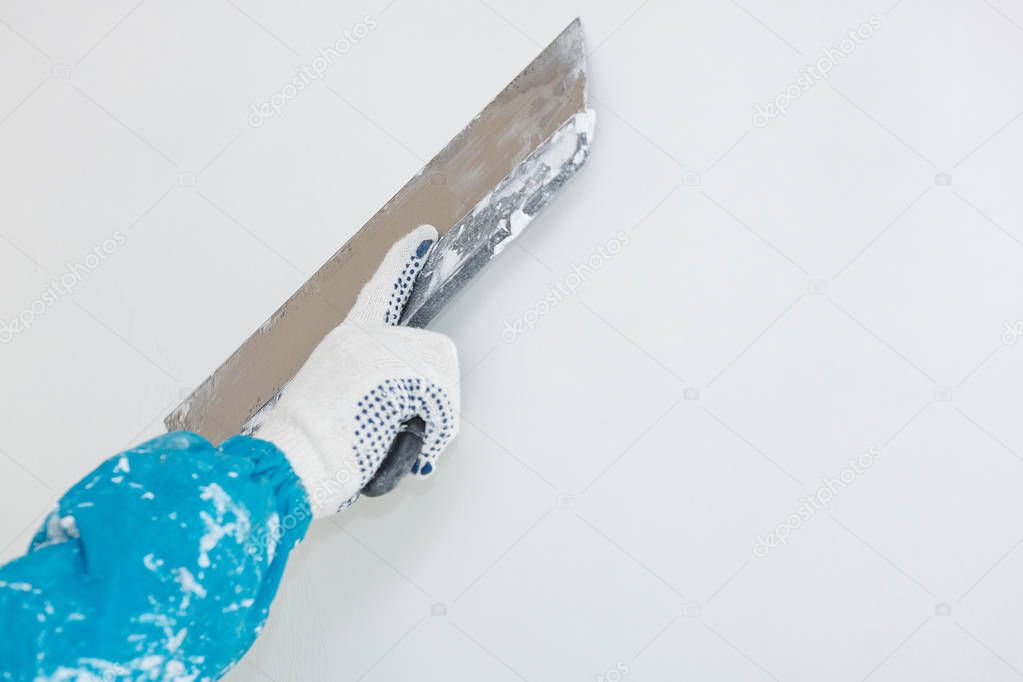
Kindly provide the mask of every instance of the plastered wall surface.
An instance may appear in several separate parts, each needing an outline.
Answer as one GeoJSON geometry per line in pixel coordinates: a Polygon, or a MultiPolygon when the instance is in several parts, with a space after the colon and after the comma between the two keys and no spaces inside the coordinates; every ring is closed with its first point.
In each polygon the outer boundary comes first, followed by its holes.
{"type": "Polygon", "coordinates": [[[1023,378],[1023,79],[1023,9],[1008,0],[819,2],[413,2],[109,1],[90,8],[4,0],[0,7],[0,365],[0,560],[18,556],[57,495],[108,455],[161,432],[163,416],[213,369],[577,14],[589,39],[591,99],[598,120],[591,160],[565,191],[433,326],[456,339],[463,370],[463,431],[428,483],[413,482],[314,527],[290,566],[266,631],[229,680],[768,680],[1017,679],[1023,670],[1023,422],[1019,419],[1023,378]],[[324,67],[317,50],[341,40],[345,51],[324,67]],[[314,70],[301,91],[284,86],[314,70]]]}

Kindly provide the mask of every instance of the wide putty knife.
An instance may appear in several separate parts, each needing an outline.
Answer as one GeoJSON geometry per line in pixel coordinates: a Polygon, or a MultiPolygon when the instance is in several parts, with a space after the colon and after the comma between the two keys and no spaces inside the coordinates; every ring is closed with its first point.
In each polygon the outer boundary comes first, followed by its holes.
{"type": "MultiPolygon", "coordinates": [[[[319,343],[345,316],[393,243],[419,224],[429,223],[437,228],[440,238],[418,278],[400,323],[423,328],[485,264],[500,254],[587,159],[593,127],[593,111],[587,108],[585,51],[581,24],[577,18],[451,141],[308,280],[207,379],[164,419],[168,431],[191,430],[216,443],[242,431],[259,410],[273,401],[319,343]]],[[[388,492],[410,468],[421,443],[422,420],[407,421],[376,476],[363,491],[371,495],[388,492]]]]}

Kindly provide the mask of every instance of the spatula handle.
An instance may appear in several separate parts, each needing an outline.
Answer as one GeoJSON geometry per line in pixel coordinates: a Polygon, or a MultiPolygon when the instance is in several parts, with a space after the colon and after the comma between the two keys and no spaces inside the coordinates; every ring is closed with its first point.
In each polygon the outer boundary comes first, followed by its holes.
{"type": "Polygon", "coordinates": [[[413,417],[402,424],[387,454],[381,463],[373,477],[362,490],[362,494],[372,497],[380,496],[394,489],[403,477],[409,473],[420,452],[424,442],[426,423],[419,417],[413,417]]]}

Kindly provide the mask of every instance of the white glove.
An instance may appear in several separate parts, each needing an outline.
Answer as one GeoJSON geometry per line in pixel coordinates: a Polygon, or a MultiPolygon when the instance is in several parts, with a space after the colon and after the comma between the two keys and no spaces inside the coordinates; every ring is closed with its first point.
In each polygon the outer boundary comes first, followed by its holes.
{"type": "Polygon", "coordinates": [[[306,489],[314,517],[329,515],[350,505],[377,470],[403,422],[417,415],[427,423],[423,448],[410,473],[423,478],[434,471],[436,458],[458,430],[459,379],[456,349],[448,336],[426,330],[395,326],[417,276],[438,236],[434,227],[423,224],[393,246],[370,281],[364,287],[347,318],[324,338],[289,384],[258,429],[255,437],[273,442],[284,452],[306,489]]]}

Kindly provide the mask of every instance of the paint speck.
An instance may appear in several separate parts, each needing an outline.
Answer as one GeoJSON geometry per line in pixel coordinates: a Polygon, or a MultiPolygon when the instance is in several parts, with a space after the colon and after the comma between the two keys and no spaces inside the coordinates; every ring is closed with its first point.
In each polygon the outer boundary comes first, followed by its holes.
{"type": "Polygon", "coordinates": [[[267,547],[268,563],[273,561],[276,550],[277,542],[280,537],[280,521],[277,513],[272,513],[267,520],[267,547]]]}
{"type": "Polygon", "coordinates": [[[164,659],[162,656],[154,655],[143,657],[138,663],[138,669],[144,671],[152,670],[163,663],[164,659]]]}
{"type": "Polygon", "coordinates": [[[76,522],[74,517],[69,515],[69,516],[60,517],[59,524],[63,532],[69,537],[74,538],[78,538],[80,534],[77,528],[76,522]]]}
{"type": "Polygon", "coordinates": [[[17,591],[28,592],[32,590],[32,585],[24,582],[18,582],[10,583],[0,580],[0,589],[6,588],[17,591]]]}
{"type": "Polygon", "coordinates": [[[244,543],[249,533],[251,525],[247,510],[242,506],[235,503],[227,492],[215,482],[200,488],[200,498],[213,502],[214,516],[205,511],[199,513],[205,527],[205,532],[200,538],[197,564],[204,569],[210,566],[209,552],[226,536],[231,536],[240,544],[244,543]]]}
{"type": "Polygon", "coordinates": [[[168,639],[166,643],[166,647],[169,652],[173,654],[179,649],[188,631],[187,628],[183,628],[168,639]]]}
{"type": "Polygon", "coordinates": [[[205,598],[207,593],[204,587],[200,585],[191,572],[187,568],[179,567],[176,571],[179,584],[181,585],[182,592],[186,595],[194,594],[201,598],[205,598]]]}

